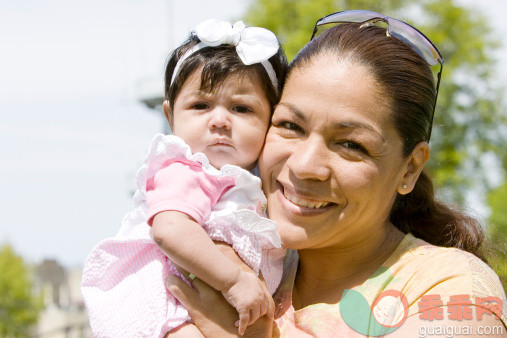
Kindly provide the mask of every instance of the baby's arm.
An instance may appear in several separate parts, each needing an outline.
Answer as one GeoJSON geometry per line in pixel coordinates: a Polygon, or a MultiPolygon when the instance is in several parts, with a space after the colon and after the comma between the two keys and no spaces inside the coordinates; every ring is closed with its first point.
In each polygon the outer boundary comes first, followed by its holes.
{"type": "Polygon", "coordinates": [[[155,242],[164,253],[177,265],[198,277],[217,290],[222,291],[227,290],[235,284],[238,278],[240,271],[239,267],[223,255],[206,233],[202,227],[189,216],[184,213],[176,211],[165,211],[156,215],[153,220],[153,237],[155,242]]]}
{"type": "Polygon", "coordinates": [[[242,270],[224,255],[208,236],[202,227],[189,216],[184,213],[176,211],[165,211],[157,214],[153,220],[153,237],[155,242],[168,257],[177,265],[193,274],[217,290],[222,292],[227,301],[239,312],[239,331],[242,335],[247,327],[267,312],[270,296],[257,277],[253,274],[242,270]]]}

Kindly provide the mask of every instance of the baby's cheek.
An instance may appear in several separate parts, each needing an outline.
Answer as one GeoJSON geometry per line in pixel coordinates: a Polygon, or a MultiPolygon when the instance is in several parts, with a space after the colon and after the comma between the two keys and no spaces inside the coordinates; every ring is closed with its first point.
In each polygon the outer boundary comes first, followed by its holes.
{"type": "Polygon", "coordinates": [[[254,160],[258,159],[260,155],[264,145],[265,135],[263,134],[254,134],[247,137],[246,137],[242,143],[247,150],[250,155],[254,160]]]}

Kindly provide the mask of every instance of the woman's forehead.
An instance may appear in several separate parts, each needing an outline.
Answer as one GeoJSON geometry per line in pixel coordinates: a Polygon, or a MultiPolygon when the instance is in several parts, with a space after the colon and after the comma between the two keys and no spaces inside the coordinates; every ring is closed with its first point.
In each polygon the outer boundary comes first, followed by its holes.
{"type": "Polygon", "coordinates": [[[314,119],[326,124],[358,126],[367,125],[383,136],[381,130],[393,128],[390,116],[391,110],[391,99],[386,95],[373,74],[368,67],[349,59],[339,60],[328,55],[324,55],[310,63],[302,64],[297,69],[293,69],[285,85],[279,107],[289,107],[292,112],[297,112],[309,120],[314,119]]]}
{"type": "Polygon", "coordinates": [[[322,55],[309,63],[303,64],[292,70],[286,82],[283,92],[281,102],[288,100],[292,103],[302,101],[312,101],[312,104],[319,106],[326,104],[348,107],[360,105],[364,108],[382,108],[389,107],[391,99],[384,89],[377,80],[370,68],[349,58],[341,60],[329,55],[322,55]]]}

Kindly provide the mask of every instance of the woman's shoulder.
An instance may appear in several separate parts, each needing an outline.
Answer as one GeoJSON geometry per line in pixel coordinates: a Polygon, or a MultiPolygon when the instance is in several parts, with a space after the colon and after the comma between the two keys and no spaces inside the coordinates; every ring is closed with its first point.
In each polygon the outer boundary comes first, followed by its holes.
{"type": "Polygon", "coordinates": [[[446,287],[452,288],[456,291],[460,290],[465,291],[472,295],[483,296],[492,292],[499,294],[502,289],[498,276],[486,263],[476,256],[468,252],[452,247],[441,247],[430,244],[423,240],[415,237],[411,234],[407,234],[388,261],[392,268],[400,274],[408,273],[413,276],[417,276],[420,282],[429,281],[427,282],[439,283],[434,288],[441,284],[440,288],[446,287]],[[459,285],[458,289],[455,288],[459,285]]]}
{"type": "Polygon", "coordinates": [[[364,293],[375,286],[379,286],[376,292],[370,292],[370,296],[374,298],[378,296],[378,292],[390,290],[396,290],[402,293],[409,303],[409,315],[414,315],[423,311],[428,305],[444,307],[457,306],[465,306],[490,307],[506,323],[507,302],[504,290],[496,273],[483,261],[471,253],[455,248],[435,246],[411,235],[407,234],[390,257],[385,261],[383,265],[362,287],[364,293]],[[492,305],[482,305],[484,302],[492,305]]]}
{"type": "Polygon", "coordinates": [[[386,268],[392,273],[393,279],[391,285],[403,291],[405,295],[413,301],[426,299],[430,296],[435,297],[444,303],[457,299],[467,299],[474,304],[478,300],[492,297],[506,308],[507,304],[505,293],[497,275],[488,265],[476,256],[468,252],[455,248],[434,246],[408,233],[402,241],[399,246],[386,262],[386,268]]]}

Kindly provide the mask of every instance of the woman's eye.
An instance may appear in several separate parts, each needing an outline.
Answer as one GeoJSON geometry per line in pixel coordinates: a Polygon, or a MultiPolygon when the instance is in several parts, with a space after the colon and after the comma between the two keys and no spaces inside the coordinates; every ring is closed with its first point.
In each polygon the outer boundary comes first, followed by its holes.
{"type": "Polygon", "coordinates": [[[240,105],[241,106],[235,106],[233,109],[233,111],[240,113],[245,113],[252,112],[252,111],[249,107],[240,105]]]}
{"type": "Polygon", "coordinates": [[[209,109],[208,108],[209,106],[205,103],[197,103],[192,105],[192,109],[201,110],[209,109]]]}
{"type": "Polygon", "coordinates": [[[347,140],[348,141],[343,141],[338,143],[351,150],[360,151],[366,153],[367,153],[366,149],[360,144],[356,142],[347,140]]]}
{"type": "Polygon", "coordinates": [[[302,131],[302,128],[296,124],[288,121],[284,121],[280,123],[279,122],[278,126],[289,130],[300,131],[302,131]]]}

